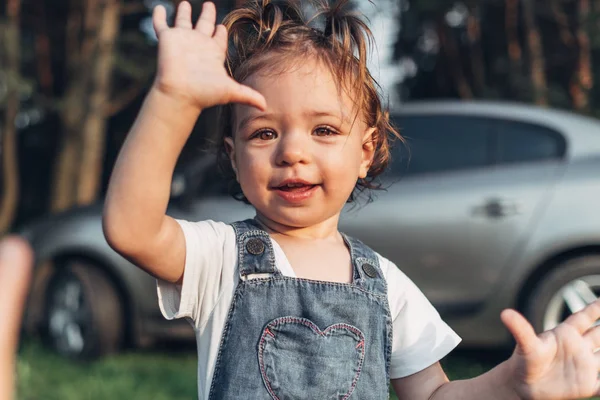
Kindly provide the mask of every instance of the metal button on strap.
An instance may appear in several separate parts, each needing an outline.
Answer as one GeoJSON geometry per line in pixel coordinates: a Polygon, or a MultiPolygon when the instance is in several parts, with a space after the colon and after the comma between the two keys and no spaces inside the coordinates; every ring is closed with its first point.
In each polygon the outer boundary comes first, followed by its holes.
{"type": "Polygon", "coordinates": [[[362,265],[362,268],[365,274],[370,277],[373,278],[377,277],[378,275],[376,268],[373,265],[366,263],[362,265]]]}
{"type": "Polygon", "coordinates": [[[246,248],[248,252],[254,255],[259,255],[263,253],[265,249],[265,245],[263,241],[261,239],[255,238],[250,238],[246,244],[246,248]]]}

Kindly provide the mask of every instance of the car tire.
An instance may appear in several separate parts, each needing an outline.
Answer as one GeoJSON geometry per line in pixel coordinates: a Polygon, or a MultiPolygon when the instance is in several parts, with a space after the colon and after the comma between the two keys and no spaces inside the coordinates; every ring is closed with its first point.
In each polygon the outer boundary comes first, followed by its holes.
{"type": "Polygon", "coordinates": [[[75,260],[70,260],[62,265],[57,267],[49,280],[45,295],[43,334],[46,343],[54,350],[60,354],[69,358],[85,360],[100,357],[115,352],[120,348],[123,338],[124,315],[120,297],[113,283],[103,271],[87,261],[75,260]]]}
{"type": "Polygon", "coordinates": [[[572,312],[579,309],[600,296],[600,253],[575,257],[562,262],[541,278],[530,293],[525,308],[525,313],[537,333],[553,328],[558,323],[564,321],[572,312]]]}

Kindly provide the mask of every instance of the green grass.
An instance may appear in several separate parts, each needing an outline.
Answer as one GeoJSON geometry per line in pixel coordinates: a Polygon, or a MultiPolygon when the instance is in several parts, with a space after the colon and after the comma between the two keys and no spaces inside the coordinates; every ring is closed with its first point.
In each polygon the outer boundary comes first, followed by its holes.
{"type": "Polygon", "coordinates": [[[91,363],[73,363],[44,350],[38,343],[26,343],[20,351],[17,366],[17,400],[101,400],[110,399],[145,400],[149,399],[162,400],[193,399],[197,398],[196,385],[197,376],[195,351],[191,350],[185,354],[170,355],[165,354],[138,352],[109,357],[100,361],[91,363]]]}
{"type": "MultiPolygon", "coordinates": [[[[196,354],[193,348],[168,354],[157,351],[137,351],[110,357],[91,363],[73,363],[45,350],[37,342],[25,342],[19,353],[17,368],[17,400],[104,400],[108,399],[145,400],[164,400],[196,399],[196,354]]],[[[493,364],[488,361],[476,361],[469,357],[459,355],[450,357],[442,363],[451,379],[462,379],[478,375],[490,368],[493,364]]]]}

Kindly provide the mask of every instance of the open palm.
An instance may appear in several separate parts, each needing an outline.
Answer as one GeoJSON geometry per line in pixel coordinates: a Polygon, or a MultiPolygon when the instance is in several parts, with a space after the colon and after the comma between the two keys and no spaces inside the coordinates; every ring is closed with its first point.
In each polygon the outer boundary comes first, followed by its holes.
{"type": "Polygon", "coordinates": [[[202,109],[221,104],[236,102],[248,104],[262,109],[266,106],[264,98],[261,94],[246,86],[239,84],[228,75],[224,65],[227,46],[227,29],[222,25],[216,26],[216,9],[214,3],[204,2],[201,14],[195,26],[192,23],[192,6],[186,1],[182,1],[178,8],[174,27],[168,27],[165,7],[156,6],[153,15],[154,28],[159,41],[158,67],[155,85],[161,91],[180,100],[189,102],[202,109]]]}
{"type": "Polygon", "coordinates": [[[517,346],[509,362],[514,372],[517,392],[521,398],[550,400],[555,399],[576,399],[590,397],[600,394],[600,385],[598,379],[598,372],[600,368],[600,354],[594,351],[600,348],[600,326],[596,326],[596,322],[600,317],[600,299],[571,316],[555,328],[539,335],[535,334],[532,326],[519,314],[512,310],[505,310],[502,315],[502,320],[515,338],[517,346]]]}

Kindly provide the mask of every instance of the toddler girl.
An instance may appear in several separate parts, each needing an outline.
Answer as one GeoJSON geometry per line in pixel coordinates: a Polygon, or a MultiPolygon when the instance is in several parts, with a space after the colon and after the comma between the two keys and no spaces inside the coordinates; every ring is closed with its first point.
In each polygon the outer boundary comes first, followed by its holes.
{"type": "Polygon", "coordinates": [[[390,138],[399,136],[392,127],[377,95],[376,84],[366,68],[369,31],[365,24],[349,10],[349,2],[341,0],[306,23],[303,13],[316,11],[311,3],[275,3],[268,0],[255,0],[227,16],[223,25],[215,26],[216,12],[213,3],[205,3],[196,25],[192,24],[190,4],[181,2],[173,29],[167,25],[164,7],[155,9],[154,22],[159,41],[158,74],[114,168],[105,207],[104,230],[111,247],[157,278],[161,310],[167,318],[189,318],[195,329],[198,347],[198,390],[200,399],[387,399],[390,380],[400,399],[576,398],[593,395],[598,389],[597,375],[600,361],[593,351],[600,346],[600,330],[591,327],[600,314],[600,304],[593,304],[552,331],[538,337],[519,313],[507,310],[501,317],[519,345],[511,359],[476,379],[449,383],[438,361],[460,342],[456,334],[445,324],[421,292],[394,264],[357,240],[338,232],[338,223],[343,206],[361,192],[375,187],[374,180],[388,165],[390,138]],[[237,194],[256,209],[256,218],[231,224],[209,221],[191,222],[175,220],[165,215],[175,163],[202,109],[222,104],[227,118],[221,146],[241,191],[237,194]]]}

